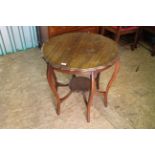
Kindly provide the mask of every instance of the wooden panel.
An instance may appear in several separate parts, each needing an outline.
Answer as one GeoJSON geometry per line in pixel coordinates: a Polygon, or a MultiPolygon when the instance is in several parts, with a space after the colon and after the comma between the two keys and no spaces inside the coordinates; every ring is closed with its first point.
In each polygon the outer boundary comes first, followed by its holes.
{"type": "Polygon", "coordinates": [[[99,27],[97,26],[49,26],[48,29],[48,33],[49,37],[65,33],[70,32],[75,32],[73,31],[78,32],[89,32],[98,33],[99,29],[99,27]]]}
{"type": "Polygon", "coordinates": [[[99,33],[99,27],[90,27],[88,28],[84,28],[77,31],[79,32],[86,32],[95,33],[99,33]]]}

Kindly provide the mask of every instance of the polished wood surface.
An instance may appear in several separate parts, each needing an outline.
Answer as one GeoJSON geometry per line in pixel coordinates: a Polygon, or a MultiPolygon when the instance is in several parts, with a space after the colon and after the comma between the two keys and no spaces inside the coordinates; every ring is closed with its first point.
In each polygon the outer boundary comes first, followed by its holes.
{"type": "Polygon", "coordinates": [[[99,69],[102,69],[108,66],[113,64],[114,62],[118,57],[118,48],[116,43],[112,40],[103,36],[98,34],[87,33],[83,33],[77,32],[79,33],[69,33],[60,35],[52,38],[46,43],[44,45],[42,49],[43,51],[45,60],[51,65],[55,68],[60,68],[64,70],[73,71],[83,71],[83,72],[87,71],[91,71],[99,69]]]}
{"type": "Polygon", "coordinates": [[[111,86],[116,77],[119,70],[119,61],[118,48],[116,43],[112,40],[105,37],[101,35],[90,33],[83,33],[77,32],[79,33],[69,33],[57,36],[52,38],[47,42],[46,42],[42,48],[43,54],[44,54],[44,58],[47,63],[47,77],[49,85],[55,96],[57,102],[56,109],[58,116],[60,113],[60,107],[62,102],[71,95],[72,92],[77,91],[82,91],[84,101],[86,104],[87,110],[86,114],[87,122],[90,122],[90,111],[93,101],[94,95],[98,93],[102,94],[104,98],[104,105],[107,106],[108,104],[108,93],[111,86]],[[111,66],[115,64],[114,71],[108,84],[104,92],[99,89],[99,78],[100,72],[105,70],[111,67],[111,66]],[[71,81],[67,84],[63,84],[58,82],[54,71],[55,70],[66,73],[73,74],[71,81]],[[64,97],[60,97],[61,95],[57,92],[58,86],[69,86],[70,90],[64,97]],[[80,74],[84,72],[86,72],[89,76],[89,78],[77,76],[74,74],[80,74]],[[86,98],[85,92],[89,90],[89,94],[86,98]]]}

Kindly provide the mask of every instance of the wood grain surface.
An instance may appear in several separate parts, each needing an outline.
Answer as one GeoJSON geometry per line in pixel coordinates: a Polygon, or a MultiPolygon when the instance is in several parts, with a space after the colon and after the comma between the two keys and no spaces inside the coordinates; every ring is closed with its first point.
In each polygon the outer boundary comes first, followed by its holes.
{"type": "Polygon", "coordinates": [[[116,43],[112,40],[103,36],[98,34],[88,33],[78,32],[74,32],[76,33],[68,33],[53,37],[49,41],[44,44],[42,49],[43,51],[44,57],[47,62],[55,68],[61,68],[65,70],[74,71],[91,71],[99,69],[102,69],[114,63],[113,62],[118,58],[118,48],[116,43]]]}

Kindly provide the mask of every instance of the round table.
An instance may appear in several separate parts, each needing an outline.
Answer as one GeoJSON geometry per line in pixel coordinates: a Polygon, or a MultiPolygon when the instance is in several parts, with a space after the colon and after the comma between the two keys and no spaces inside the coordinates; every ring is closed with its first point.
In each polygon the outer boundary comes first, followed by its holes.
{"type": "Polygon", "coordinates": [[[101,93],[104,97],[104,105],[107,106],[107,98],[109,90],[119,70],[119,57],[117,43],[112,40],[108,38],[98,34],[79,32],[74,33],[67,33],[51,38],[48,42],[44,43],[42,49],[44,56],[44,58],[47,63],[47,77],[49,85],[54,94],[56,98],[57,104],[57,114],[60,114],[60,106],[63,100],[65,100],[72,92],[77,91],[82,91],[83,96],[87,107],[87,121],[90,122],[90,110],[92,103],[93,98],[96,93],[101,93]],[[113,65],[115,65],[113,74],[107,86],[105,91],[101,91],[99,88],[99,81],[100,73],[113,65]],[[55,70],[73,75],[71,81],[67,84],[63,84],[58,82],[54,71],[55,70]],[[57,90],[59,86],[69,86],[70,90],[68,94],[64,97],[60,97],[57,90]],[[78,74],[82,74],[84,73],[88,74],[90,78],[79,76],[75,76],[78,74]],[[85,91],[89,91],[89,95],[88,99],[86,98],[85,91]]]}

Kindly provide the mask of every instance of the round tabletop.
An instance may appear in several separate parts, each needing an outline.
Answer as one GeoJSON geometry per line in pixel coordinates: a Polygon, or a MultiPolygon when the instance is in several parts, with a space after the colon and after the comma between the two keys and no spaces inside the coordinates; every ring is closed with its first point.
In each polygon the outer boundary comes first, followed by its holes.
{"type": "Polygon", "coordinates": [[[113,64],[118,58],[118,48],[116,42],[108,38],[98,34],[90,33],[78,32],[74,32],[76,33],[66,33],[58,36],[52,37],[49,41],[44,44],[43,48],[42,48],[45,60],[49,63],[52,67],[70,71],[91,71],[101,69],[103,69],[108,66],[113,64]]]}

